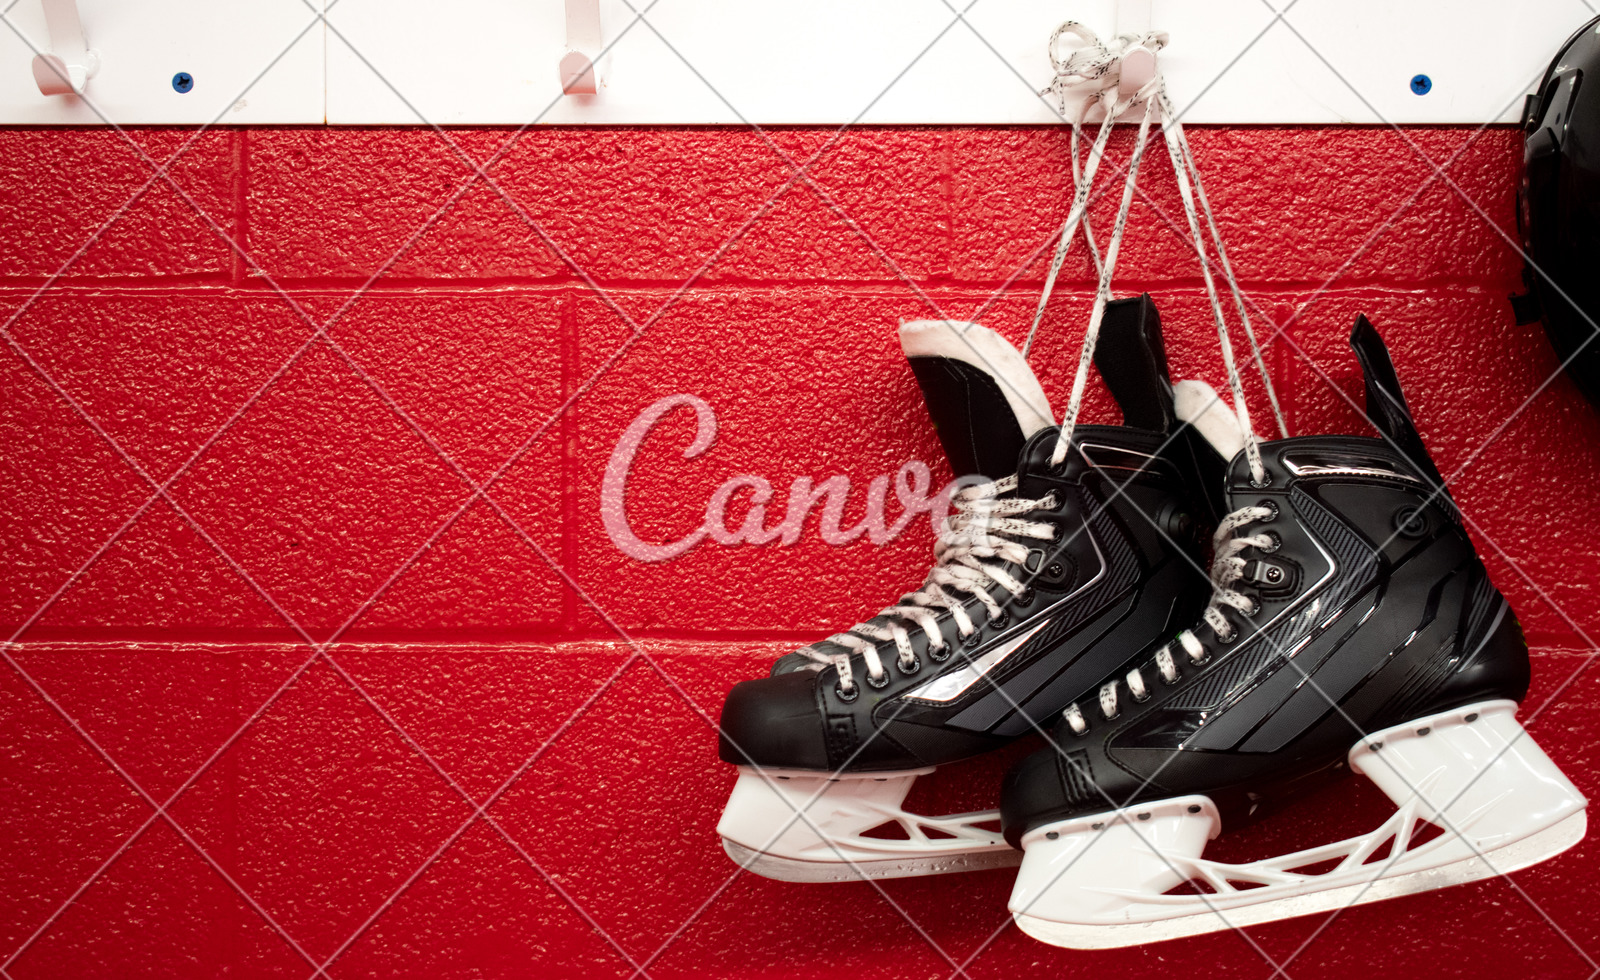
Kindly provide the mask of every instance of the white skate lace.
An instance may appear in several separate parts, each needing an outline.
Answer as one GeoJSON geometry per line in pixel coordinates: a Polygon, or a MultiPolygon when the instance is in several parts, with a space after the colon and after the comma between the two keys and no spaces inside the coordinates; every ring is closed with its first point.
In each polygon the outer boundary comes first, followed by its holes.
{"type": "Polygon", "coordinates": [[[1030,548],[1014,538],[1054,540],[1056,528],[1047,523],[1019,519],[1018,515],[1057,506],[1053,492],[1038,500],[1000,496],[1016,490],[1018,478],[1014,475],[958,491],[951,499],[958,512],[948,517],[934,547],[936,561],[920,589],[873,617],[891,620],[884,627],[867,621],[823,640],[850,652],[833,654],[813,644],[797,651],[821,667],[837,665],[840,691],[849,697],[856,689],[850,657],[858,653],[864,660],[869,685],[880,686],[888,680],[877,644],[893,643],[901,670],[909,673],[920,668],[907,627],[894,619],[910,622],[927,634],[929,655],[936,656],[948,647],[939,625],[939,610],[948,611],[963,639],[978,629],[958,592],[975,598],[984,606],[991,622],[1004,617],[1004,610],[990,592],[995,583],[1016,599],[1027,593],[1027,587],[1008,567],[1025,567],[1030,548]]]}
{"type": "MultiPolygon", "coordinates": [[[[1058,466],[1066,457],[1085,391],[1088,368],[1091,364],[1152,118],[1159,120],[1213,315],[1253,484],[1260,486],[1268,481],[1258,439],[1252,428],[1224,311],[1213,277],[1210,248],[1231,292],[1282,437],[1290,434],[1184,131],[1174,111],[1160,71],[1129,97],[1118,98],[1123,54],[1136,46],[1159,52],[1169,40],[1162,32],[1118,36],[1108,44],[1079,22],[1067,21],[1051,35],[1048,52],[1056,75],[1043,95],[1055,94],[1065,115],[1072,98],[1082,99],[1072,122],[1072,168],[1075,192],[1024,348],[1025,355],[1033,341],[1058,275],[1080,223],[1098,274],[1097,290],[1069,400],[1051,460],[1058,466]],[[1116,118],[1142,102],[1144,108],[1114,227],[1102,259],[1089,227],[1087,209],[1092,184],[1116,118]],[[1083,124],[1096,106],[1104,111],[1099,130],[1080,171],[1078,153],[1083,124]],[[1070,35],[1082,45],[1065,58],[1059,54],[1060,42],[1070,35]]],[[[1246,572],[1241,552],[1248,548],[1272,549],[1276,540],[1269,534],[1234,536],[1246,524],[1271,518],[1276,512],[1271,507],[1247,506],[1224,516],[1213,534],[1212,595],[1202,617],[1221,643],[1231,642],[1237,631],[1222,610],[1229,608],[1251,616],[1257,608],[1256,600],[1232,587],[1246,572]]],[[[1155,653],[1152,664],[1161,680],[1170,684],[1179,681],[1174,642],[1193,664],[1204,663],[1209,654],[1192,631],[1185,630],[1155,653]]],[[[1108,721],[1119,714],[1118,680],[1102,685],[1097,701],[1108,721]]],[[[1137,702],[1150,698],[1141,666],[1121,678],[1137,702]]],[[[1065,710],[1063,718],[1077,735],[1089,729],[1079,704],[1065,710]]]]}
{"type": "Polygon", "coordinates": [[[1248,338],[1281,434],[1288,437],[1287,425],[1270,378],[1183,129],[1173,110],[1160,72],[1129,97],[1118,99],[1123,53],[1135,45],[1157,52],[1169,41],[1164,32],[1119,36],[1107,43],[1077,21],[1068,21],[1056,29],[1049,42],[1049,56],[1056,73],[1050,86],[1040,94],[1055,94],[1065,114],[1072,98],[1082,99],[1072,122],[1071,154],[1075,192],[1023,351],[1025,357],[1035,337],[1057,277],[1080,223],[1098,274],[1097,289],[1069,399],[1051,461],[1058,466],[1066,457],[1081,405],[1119,251],[1152,119],[1158,116],[1213,313],[1235,406],[1245,434],[1245,451],[1253,479],[1260,485],[1266,478],[1257,438],[1252,430],[1223,309],[1213,279],[1208,247],[1216,248],[1216,263],[1230,287],[1236,310],[1248,338]],[[1130,159],[1116,221],[1102,260],[1089,227],[1087,209],[1091,187],[1116,118],[1142,102],[1145,107],[1135,147],[1130,159]],[[1078,150],[1083,124],[1094,107],[1104,110],[1100,127],[1080,174],[1078,150]],[[1059,51],[1062,39],[1071,36],[1083,45],[1064,58],[1059,51]],[[1204,234],[1198,217],[1202,212],[1205,218],[1204,234]]]}
{"type": "MultiPolygon", "coordinates": [[[[1231,512],[1221,520],[1213,537],[1214,555],[1210,571],[1213,593],[1202,617],[1221,643],[1231,642],[1239,631],[1222,612],[1223,608],[1232,608],[1249,617],[1260,607],[1254,598],[1233,588],[1233,584],[1244,577],[1247,563],[1240,553],[1249,548],[1275,550],[1276,540],[1266,533],[1238,537],[1235,532],[1250,523],[1268,520],[1276,515],[1275,508],[1251,505],[1231,512]]],[[[1178,681],[1179,675],[1172,642],[1155,651],[1153,665],[1162,682],[1172,684],[1178,681]]],[[[1203,664],[1209,656],[1200,640],[1189,630],[1183,630],[1174,641],[1194,665],[1203,664]]],[[[1098,700],[1103,716],[1109,721],[1119,715],[1118,680],[1112,680],[1101,687],[1098,700]]],[[[1147,700],[1149,695],[1141,667],[1134,667],[1122,679],[1137,703],[1147,700]]],[[[1079,705],[1073,703],[1062,715],[1074,733],[1081,735],[1089,729],[1079,705]]]]}

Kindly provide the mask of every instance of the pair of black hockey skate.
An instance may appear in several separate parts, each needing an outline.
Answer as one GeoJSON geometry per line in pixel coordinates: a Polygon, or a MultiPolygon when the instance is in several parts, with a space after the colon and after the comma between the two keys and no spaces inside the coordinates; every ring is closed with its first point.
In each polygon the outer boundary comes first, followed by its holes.
{"type": "Polygon", "coordinates": [[[733,859],[768,878],[829,882],[1021,865],[1009,907],[1025,932],[1058,946],[1111,947],[1284,918],[1505,873],[1560,853],[1584,835],[1585,800],[1514,720],[1529,680],[1529,656],[1516,618],[1486,575],[1412,421],[1384,344],[1363,318],[1350,338],[1366,378],[1367,415],[1381,437],[1313,436],[1258,443],[1203,383],[1170,384],[1157,315],[1147,296],[1108,305],[1094,362],[1124,413],[1124,426],[1076,426],[1063,446],[1036,377],[1009,343],[977,324],[908,323],[900,335],[954,471],[984,481],[958,493],[924,587],[866,622],[780,659],[769,677],[736,684],[723,708],[720,756],[741,770],[718,830],[733,859]],[[1342,765],[1371,779],[1396,803],[1396,814],[1368,835],[1247,865],[1204,860],[1204,843],[1272,798],[1342,765]],[[915,777],[1038,730],[1051,743],[1005,777],[999,811],[939,817],[906,813],[902,804],[915,777]]]}

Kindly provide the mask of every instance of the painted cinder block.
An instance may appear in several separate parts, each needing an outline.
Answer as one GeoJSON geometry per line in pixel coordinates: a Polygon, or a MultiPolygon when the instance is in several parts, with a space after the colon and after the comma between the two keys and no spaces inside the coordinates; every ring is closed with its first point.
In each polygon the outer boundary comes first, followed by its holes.
{"type": "Polygon", "coordinates": [[[225,130],[116,129],[98,127],[82,129],[0,129],[0,186],[5,186],[5,221],[0,223],[0,276],[38,278],[61,276],[69,278],[214,278],[228,274],[235,256],[223,235],[238,239],[234,202],[238,175],[234,162],[236,134],[225,130]],[[171,182],[156,176],[164,165],[171,182]]]}
{"type": "Polygon", "coordinates": [[[373,277],[407,280],[455,277],[541,279],[559,274],[560,261],[494,190],[480,180],[471,164],[485,165],[497,180],[500,172],[491,162],[512,136],[506,131],[448,131],[448,139],[432,129],[357,130],[323,129],[253,130],[250,143],[248,216],[252,252],[265,275],[281,280],[351,279],[353,287],[373,277]]]}
{"type": "Polygon", "coordinates": [[[1560,534],[1550,533],[1550,514],[1587,513],[1600,506],[1600,490],[1592,479],[1600,422],[1569,380],[1557,374],[1558,362],[1536,325],[1514,326],[1503,294],[1466,288],[1419,291],[1375,291],[1363,296],[1330,296],[1305,308],[1303,326],[1294,334],[1305,357],[1296,352],[1299,431],[1373,432],[1357,412],[1364,402],[1359,370],[1346,339],[1357,314],[1364,312],[1384,336],[1423,437],[1468,520],[1468,528],[1497,585],[1507,594],[1527,631],[1540,643],[1582,643],[1578,631],[1593,637],[1600,628],[1599,571],[1594,564],[1600,541],[1590,521],[1566,521],[1560,534]]]}
{"type": "MultiPolygon", "coordinates": [[[[1183,967],[1235,978],[1273,969],[1230,933],[1135,950],[1080,953],[1043,947],[1006,926],[1007,873],[808,888],[734,873],[713,832],[734,771],[715,759],[714,720],[729,685],[765,671],[776,654],[868,616],[922,579],[933,534],[922,514],[891,542],[829,545],[813,512],[792,545],[703,543],[670,560],[645,561],[618,548],[604,522],[605,472],[622,433],[662,397],[697,396],[716,417],[717,438],[690,460],[696,410],[682,401],[647,436],[630,471],[626,517],[647,544],[692,533],[725,480],[755,474],[773,484],[768,523],[779,520],[794,479],[851,478],[843,526],[862,521],[870,483],[918,459],[937,486],[950,477],[893,332],[899,319],[974,316],[1020,345],[1032,318],[1048,240],[1067,207],[1065,132],[1043,129],[781,129],[767,135],[799,160],[826,146],[812,173],[849,220],[801,185],[759,210],[792,174],[759,133],[624,129],[448,132],[490,174],[551,240],[481,183],[423,228],[472,170],[431,130],[256,130],[207,133],[173,172],[197,200],[234,220],[268,279],[231,258],[171,189],[154,188],[7,330],[152,475],[170,475],[312,332],[272,286],[280,280],[411,421],[322,343],[313,345],[172,489],[227,557],[164,505],[155,505],[80,577],[70,577],[149,495],[129,466],[13,353],[2,371],[0,455],[7,487],[0,589],[9,637],[63,585],[70,585],[7,653],[76,724],[74,728],[9,666],[0,682],[6,792],[0,803],[0,958],[59,916],[5,971],[13,977],[309,974],[331,954],[333,976],[460,975],[706,976],[996,976],[1090,971],[1124,976],[1183,967]],[[162,801],[212,759],[170,812],[243,894],[161,820],[128,845],[96,885],[67,901],[152,812],[113,766],[162,801]],[[479,500],[428,440],[481,482],[523,449],[488,492],[516,527],[479,500]],[[271,603],[320,640],[348,628],[320,661],[271,603]],[[496,791],[495,826],[467,821],[496,791]]],[[[1489,568],[1538,645],[1528,729],[1591,796],[1596,699],[1583,633],[1598,629],[1593,533],[1549,515],[1592,512],[1598,419],[1556,368],[1537,327],[1513,327],[1505,302],[1520,265],[1508,236],[1521,137],[1514,129],[1193,128],[1190,134],[1295,432],[1366,432],[1349,327],[1365,311],[1389,341],[1425,439],[1446,472],[1472,461],[1453,486],[1489,568]],[[1431,171],[1410,143],[1450,172],[1410,200],[1431,171]]],[[[1597,931],[1584,905],[1594,858],[1586,842],[1556,861],[1498,880],[1349,910],[1304,948],[1321,919],[1252,928],[1252,940],[1296,978],[1585,974],[1597,931]]],[[[0,163],[12,169],[0,314],[9,317],[148,172],[105,130],[0,133],[0,163]]],[[[1157,148],[1132,216],[1116,292],[1152,291],[1161,310],[1174,374],[1225,386],[1197,263],[1181,240],[1176,186],[1157,148]]],[[[1245,858],[1366,828],[1381,811],[1373,794],[1335,788],[1221,840],[1217,856],[1245,858]]],[[[1046,313],[1033,362],[1057,411],[1065,405],[1093,282],[1079,253],[1046,313]]],[[[939,771],[913,797],[928,812],[984,808],[1017,748],[939,771]]],[[[1115,423],[1117,411],[1092,375],[1084,419],[1115,423]]],[[[1271,429],[1262,387],[1246,373],[1247,400],[1261,430],[1271,429]]],[[[169,153],[187,134],[141,129],[134,138],[169,153]]],[[[1108,233],[1115,193],[1096,202],[1097,231],[1108,233]]]]}
{"type": "MultiPolygon", "coordinates": [[[[1509,128],[1394,130],[1375,128],[1191,128],[1187,132],[1232,263],[1241,280],[1321,285],[1334,276],[1352,283],[1502,279],[1518,267],[1513,253],[1515,185],[1521,154],[1519,135],[1509,128]],[[1429,160],[1444,169],[1446,178],[1437,178],[1429,160]]],[[[954,219],[952,273],[960,280],[992,280],[1018,276],[1040,282],[1072,199],[1068,133],[1057,129],[964,132],[957,141],[953,173],[954,219]]],[[[1143,163],[1116,280],[1125,287],[1176,276],[1198,278],[1178,190],[1164,147],[1155,139],[1143,163]]],[[[1122,173],[1134,145],[1132,130],[1113,136],[1097,181],[1092,219],[1104,248],[1122,192],[1122,173]]],[[[1073,281],[1092,282],[1092,269],[1080,240],[1062,272],[1073,281]]]]}
{"type": "Polygon", "coordinates": [[[890,131],[848,128],[841,130],[779,130],[766,133],[773,147],[781,151],[779,177],[791,187],[765,207],[764,212],[707,272],[707,278],[749,281],[787,281],[927,283],[948,276],[950,247],[949,165],[954,136],[950,130],[909,128],[890,131]],[[804,169],[804,178],[796,178],[795,168],[804,169]]]}
{"type": "Polygon", "coordinates": [[[537,129],[529,131],[288,131],[260,133],[251,140],[250,238],[268,274],[286,279],[371,276],[406,247],[384,274],[404,280],[420,278],[639,281],[674,284],[690,279],[898,280],[943,275],[948,251],[946,185],[948,131],[782,131],[537,129]],[[483,166],[494,186],[476,178],[464,155],[483,166]],[[474,183],[449,203],[467,178],[474,183]]]}
{"type": "MultiPolygon", "coordinates": [[[[712,432],[688,404],[674,409],[649,431],[626,473],[625,518],[635,538],[659,547],[697,535],[717,487],[740,475],[765,479],[775,490],[763,527],[780,524],[794,480],[847,477],[852,488],[840,526],[846,530],[864,519],[870,483],[915,460],[930,469],[933,491],[950,479],[895,338],[897,315],[916,316],[914,297],[865,299],[828,290],[796,291],[777,297],[741,290],[698,293],[679,303],[601,375],[575,405],[579,428],[576,526],[582,582],[627,629],[819,629],[874,610],[920,580],[932,534],[926,514],[911,522],[889,547],[878,548],[860,538],[842,548],[823,542],[817,509],[794,544],[729,545],[707,537],[670,560],[642,561],[618,547],[601,511],[606,472],[624,434],[652,404],[674,395],[698,398],[714,418],[715,441],[694,459],[682,456],[698,432],[712,432]]],[[[579,306],[580,377],[587,378],[632,334],[597,302],[579,306]]],[[[732,498],[723,525],[738,531],[748,516],[748,491],[732,498]]],[[[889,483],[887,522],[902,514],[889,483]]]]}
{"type": "MultiPolygon", "coordinates": [[[[847,477],[852,490],[844,528],[863,519],[871,482],[916,459],[936,472],[934,491],[951,479],[895,333],[898,319],[929,315],[919,297],[866,297],[829,290],[792,290],[777,299],[741,293],[699,293],[682,300],[604,372],[575,406],[580,434],[576,496],[583,581],[596,600],[629,629],[837,629],[917,586],[931,561],[931,523],[919,517],[885,549],[861,537],[842,547],[829,544],[816,509],[795,541],[754,544],[736,534],[748,518],[751,488],[733,494],[718,535],[700,533],[710,504],[727,481],[753,475],[773,488],[761,524],[769,532],[789,517],[789,491],[796,478],[847,477]],[[701,430],[694,408],[680,403],[649,429],[626,475],[626,531],[652,547],[694,539],[673,553],[642,560],[605,520],[606,472],[626,435],[651,405],[674,396],[699,397],[714,416],[715,441],[692,460],[681,458],[701,430]]],[[[1033,363],[1057,412],[1065,408],[1091,298],[1081,291],[1063,289],[1041,328],[1033,363]]],[[[1192,290],[1160,296],[1176,376],[1198,376],[1226,391],[1208,303],[1192,290]]],[[[1020,291],[991,295],[937,291],[930,296],[937,308],[954,317],[979,316],[1020,347],[1032,315],[1035,298],[1020,291]]],[[[581,376],[597,373],[632,334],[597,302],[580,306],[581,376]]],[[[1117,424],[1121,415],[1096,377],[1085,401],[1084,421],[1117,424]]],[[[1273,423],[1260,383],[1252,374],[1246,389],[1263,428],[1273,423]]],[[[888,521],[902,513],[891,492],[888,521]]]]}
{"type": "Polygon", "coordinates": [[[0,363],[0,382],[5,385],[4,424],[0,426],[0,466],[4,467],[7,503],[0,538],[8,559],[0,568],[0,599],[7,639],[35,618],[151,493],[115,453],[39,375],[13,356],[0,363]]]}
{"type": "MultiPolygon", "coordinates": [[[[330,333],[390,403],[380,406],[372,424],[401,422],[412,442],[442,464],[454,484],[436,494],[440,509],[407,530],[415,543],[433,542],[352,627],[352,636],[372,637],[400,633],[454,637],[546,639],[563,621],[565,587],[547,559],[563,562],[563,441],[574,422],[564,410],[560,299],[487,292],[413,297],[369,294],[344,314],[330,333]],[[477,498],[469,480],[486,491],[489,499],[477,498]]],[[[397,559],[382,570],[386,576],[400,567],[397,559]]]]}
{"type": "Polygon", "coordinates": [[[422,549],[430,534],[452,510],[464,484],[347,368],[320,346],[308,352],[174,489],[174,494],[292,620],[324,640],[353,617],[390,576],[422,549]]]}

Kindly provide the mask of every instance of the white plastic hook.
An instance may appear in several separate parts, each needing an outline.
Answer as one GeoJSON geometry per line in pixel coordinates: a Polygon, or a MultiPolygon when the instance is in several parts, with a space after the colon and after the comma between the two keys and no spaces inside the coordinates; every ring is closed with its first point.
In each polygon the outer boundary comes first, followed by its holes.
{"type": "Polygon", "coordinates": [[[603,48],[599,4],[599,0],[565,0],[568,51],[561,59],[559,66],[562,89],[567,94],[595,94],[604,83],[600,52],[603,48]]]}
{"type": "MultiPolygon", "coordinates": [[[[1131,98],[1154,78],[1156,73],[1156,51],[1144,44],[1133,44],[1124,49],[1121,59],[1118,98],[1123,101],[1131,98]]],[[[1142,37],[1151,31],[1152,8],[1153,0],[1118,0],[1116,34],[1121,35],[1131,35],[1142,37]]]]}
{"type": "Polygon", "coordinates": [[[99,67],[99,54],[87,48],[75,0],[42,0],[51,51],[36,55],[32,63],[33,75],[40,92],[45,95],[82,94],[89,78],[96,74],[99,67]]]}

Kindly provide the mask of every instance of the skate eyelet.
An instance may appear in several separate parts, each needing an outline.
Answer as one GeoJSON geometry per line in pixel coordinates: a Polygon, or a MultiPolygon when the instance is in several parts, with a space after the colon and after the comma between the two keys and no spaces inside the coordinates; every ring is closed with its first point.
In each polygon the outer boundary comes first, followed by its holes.
{"type": "Polygon", "coordinates": [[[890,682],[890,677],[888,671],[884,670],[880,678],[875,680],[869,672],[866,679],[868,685],[875,689],[882,689],[888,686],[890,682]]]}
{"type": "Polygon", "coordinates": [[[926,652],[931,659],[936,663],[941,663],[947,660],[951,654],[951,647],[948,644],[936,647],[930,646],[926,652]]]}
{"type": "Polygon", "coordinates": [[[1023,591],[1014,597],[1013,604],[1017,609],[1026,609],[1032,605],[1036,596],[1035,590],[1030,587],[1025,587],[1023,591]]]}
{"type": "Polygon", "coordinates": [[[1280,513],[1279,508],[1275,501],[1269,499],[1260,501],[1256,506],[1270,511],[1269,516],[1257,519],[1257,523],[1269,523],[1277,519],[1280,513]]]}
{"type": "Polygon", "coordinates": [[[897,665],[903,675],[910,676],[915,674],[920,671],[922,665],[920,659],[913,657],[908,666],[897,661],[897,665]]]}
{"type": "Polygon", "coordinates": [[[1231,644],[1237,640],[1241,631],[1236,628],[1225,634],[1217,633],[1216,637],[1218,644],[1227,645],[1231,644]]]}
{"type": "Polygon", "coordinates": [[[1270,543],[1257,549],[1260,553],[1267,554],[1275,553],[1282,548],[1282,538],[1274,532],[1268,531],[1263,534],[1270,539],[1270,543]]]}
{"type": "Polygon", "coordinates": [[[1273,482],[1271,472],[1269,471],[1264,473],[1264,479],[1258,483],[1253,477],[1249,480],[1249,484],[1252,488],[1259,489],[1264,489],[1271,486],[1273,482]]]}
{"type": "Polygon", "coordinates": [[[991,619],[988,624],[988,628],[997,632],[1002,631],[1010,626],[1010,616],[1003,611],[1000,615],[991,619]]]}
{"type": "Polygon", "coordinates": [[[834,692],[837,698],[841,701],[847,703],[853,702],[859,697],[860,691],[859,685],[852,685],[851,689],[847,692],[841,685],[835,685],[834,692]]]}
{"type": "Polygon", "coordinates": [[[1421,538],[1429,531],[1429,521],[1422,507],[1406,506],[1396,511],[1392,519],[1394,527],[1399,534],[1408,538],[1421,538]]]}
{"type": "Polygon", "coordinates": [[[1261,603],[1259,599],[1251,597],[1251,604],[1249,608],[1241,611],[1242,614],[1247,617],[1254,617],[1261,611],[1261,603]]]}

